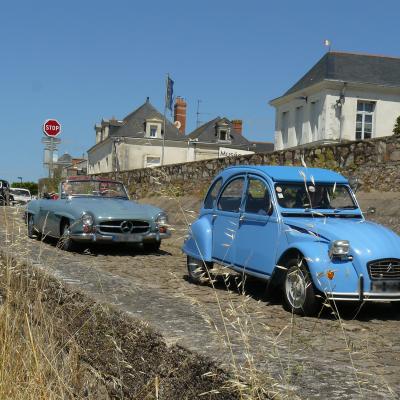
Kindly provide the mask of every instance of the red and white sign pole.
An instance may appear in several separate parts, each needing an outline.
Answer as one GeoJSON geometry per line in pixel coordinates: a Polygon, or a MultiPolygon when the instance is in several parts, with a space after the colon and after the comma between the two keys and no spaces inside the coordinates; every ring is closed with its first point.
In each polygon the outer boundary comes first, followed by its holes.
{"type": "Polygon", "coordinates": [[[47,119],[43,124],[42,128],[43,132],[46,136],[41,140],[45,145],[45,152],[48,152],[48,162],[47,164],[45,156],[45,165],[48,164],[49,172],[49,178],[53,178],[54,174],[54,170],[53,155],[57,149],[57,145],[62,141],[56,137],[61,133],[61,124],[55,119],[47,119]]]}

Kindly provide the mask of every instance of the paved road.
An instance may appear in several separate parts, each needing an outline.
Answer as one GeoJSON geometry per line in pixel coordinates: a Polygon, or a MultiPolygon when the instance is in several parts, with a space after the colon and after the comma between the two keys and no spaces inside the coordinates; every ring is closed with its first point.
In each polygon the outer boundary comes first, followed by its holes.
{"type": "MultiPolygon", "coordinates": [[[[181,222],[194,216],[190,209],[181,219],[174,216],[176,230],[173,238],[164,242],[159,253],[147,254],[136,248],[89,248],[83,254],[62,252],[52,241],[40,242],[27,238],[19,213],[14,209],[3,208],[0,212],[0,244],[13,248],[14,252],[51,272],[69,284],[87,292],[99,300],[109,302],[137,317],[145,320],[163,335],[168,343],[177,343],[210,357],[239,375],[275,386],[276,390],[293,398],[297,395],[302,398],[317,399],[375,399],[400,398],[400,337],[398,333],[400,314],[388,304],[365,305],[356,315],[354,307],[339,307],[343,319],[338,320],[328,310],[319,318],[306,318],[294,317],[282,309],[279,299],[268,300],[262,282],[249,282],[246,286],[246,295],[242,294],[234,275],[229,275],[223,270],[218,271],[215,287],[191,285],[186,278],[185,259],[180,250],[185,228],[181,222]]],[[[164,201],[167,208],[181,209],[164,201]]]]}

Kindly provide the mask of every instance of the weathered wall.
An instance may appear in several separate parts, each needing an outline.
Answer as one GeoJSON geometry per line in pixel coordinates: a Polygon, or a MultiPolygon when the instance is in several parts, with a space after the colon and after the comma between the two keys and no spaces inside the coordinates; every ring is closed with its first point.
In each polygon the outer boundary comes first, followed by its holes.
{"type": "Polygon", "coordinates": [[[332,169],[341,172],[347,177],[354,176],[360,179],[361,189],[365,191],[376,190],[388,192],[400,190],[400,137],[390,136],[384,138],[315,147],[306,149],[296,149],[263,154],[255,154],[236,157],[170,165],[162,167],[124,171],[106,175],[124,181],[132,195],[139,198],[155,192],[172,190],[176,194],[203,193],[212,178],[222,169],[230,165],[247,164],[278,165],[302,165],[302,157],[308,167],[320,167],[332,169]]]}

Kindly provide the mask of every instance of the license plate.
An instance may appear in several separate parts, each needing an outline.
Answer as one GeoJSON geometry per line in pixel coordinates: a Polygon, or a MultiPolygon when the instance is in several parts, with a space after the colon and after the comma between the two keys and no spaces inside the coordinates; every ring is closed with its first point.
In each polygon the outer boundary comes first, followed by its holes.
{"type": "Polygon", "coordinates": [[[141,236],[139,235],[132,234],[130,235],[117,235],[113,236],[113,241],[118,242],[140,242],[141,240],[141,236]]]}
{"type": "Polygon", "coordinates": [[[372,282],[371,288],[373,293],[374,292],[400,292],[400,281],[379,281],[375,282],[372,282]]]}

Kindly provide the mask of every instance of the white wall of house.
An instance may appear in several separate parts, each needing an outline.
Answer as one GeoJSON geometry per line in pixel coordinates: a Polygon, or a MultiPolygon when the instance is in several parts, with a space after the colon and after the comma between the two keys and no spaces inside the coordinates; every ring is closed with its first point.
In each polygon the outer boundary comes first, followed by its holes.
{"type": "MultiPolygon", "coordinates": [[[[112,172],[116,168],[122,171],[125,170],[137,169],[160,165],[162,154],[162,139],[133,138],[118,138],[115,142],[109,138],[106,140],[97,144],[88,150],[88,174],[94,174],[112,172]]],[[[211,159],[219,158],[219,148],[214,144],[183,141],[170,141],[166,140],[164,150],[164,164],[172,164],[211,159]]]]}
{"type": "MultiPolygon", "coordinates": [[[[276,108],[275,129],[275,149],[279,150],[321,140],[339,140],[340,136],[343,140],[356,140],[356,126],[357,114],[363,114],[356,109],[359,102],[370,103],[373,110],[368,117],[363,117],[364,129],[370,129],[366,121],[372,120],[371,138],[391,135],[396,120],[400,113],[400,89],[373,86],[367,85],[348,84],[344,90],[344,102],[341,108],[337,103],[343,90],[343,83],[337,82],[322,82],[299,92],[275,100],[270,103],[276,108]]],[[[363,139],[364,134],[369,135],[364,130],[361,139],[363,139]]]]}
{"type": "Polygon", "coordinates": [[[112,169],[113,161],[112,159],[113,155],[113,149],[112,151],[113,144],[111,140],[107,140],[97,144],[95,147],[88,151],[88,174],[94,174],[101,173],[112,172],[113,168],[112,169]],[[94,149],[94,151],[90,150],[94,149]]]}

